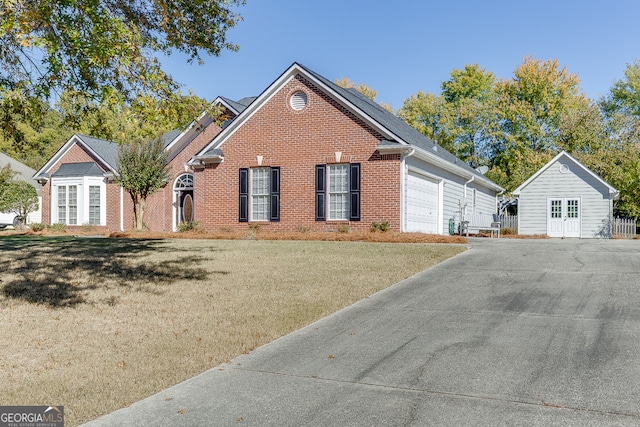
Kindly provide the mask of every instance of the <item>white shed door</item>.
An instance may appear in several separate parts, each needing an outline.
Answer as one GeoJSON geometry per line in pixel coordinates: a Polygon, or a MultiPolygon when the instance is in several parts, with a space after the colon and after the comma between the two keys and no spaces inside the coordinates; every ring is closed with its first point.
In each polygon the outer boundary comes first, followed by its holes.
{"type": "Polygon", "coordinates": [[[438,182],[422,175],[409,171],[407,175],[406,184],[405,213],[405,231],[409,232],[438,233],[438,220],[439,186],[438,182]]]}
{"type": "Polygon", "coordinates": [[[580,237],[581,231],[581,219],[580,198],[548,198],[547,223],[547,235],[550,237],[580,237]]]}

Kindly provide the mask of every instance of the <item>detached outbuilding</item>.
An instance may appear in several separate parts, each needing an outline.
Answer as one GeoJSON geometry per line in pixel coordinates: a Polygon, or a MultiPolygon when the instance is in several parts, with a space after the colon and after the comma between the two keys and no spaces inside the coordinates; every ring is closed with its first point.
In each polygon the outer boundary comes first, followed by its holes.
{"type": "Polygon", "coordinates": [[[598,238],[611,236],[611,221],[613,217],[613,202],[620,193],[596,174],[566,152],[564,150],[511,193],[518,199],[518,223],[519,233],[524,235],[545,234],[552,237],[598,238]]]}

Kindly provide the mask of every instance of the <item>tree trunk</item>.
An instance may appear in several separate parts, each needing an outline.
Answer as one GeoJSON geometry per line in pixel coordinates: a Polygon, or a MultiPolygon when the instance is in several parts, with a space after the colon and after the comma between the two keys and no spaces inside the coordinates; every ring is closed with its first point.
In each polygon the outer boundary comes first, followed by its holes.
{"type": "Polygon", "coordinates": [[[138,231],[143,231],[144,227],[144,214],[146,206],[146,200],[140,197],[137,202],[138,203],[134,203],[135,229],[138,231]]]}

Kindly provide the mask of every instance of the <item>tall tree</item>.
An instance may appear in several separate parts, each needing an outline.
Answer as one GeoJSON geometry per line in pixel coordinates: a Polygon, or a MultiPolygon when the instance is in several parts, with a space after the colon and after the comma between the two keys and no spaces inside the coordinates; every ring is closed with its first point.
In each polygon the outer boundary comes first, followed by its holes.
{"type": "Polygon", "coordinates": [[[490,161],[491,168],[487,175],[508,190],[513,189],[533,174],[559,151],[563,148],[563,142],[575,145],[580,143],[570,135],[563,135],[563,131],[575,131],[568,116],[579,106],[585,111],[588,101],[579,89],[579,80],[577,76],[560,67],[557,60],[539,60],[529,57],[515,70],[513,78],[499,81],[496,85],[498,121],[501,128],[501,137],[495,140],[490,161]]]}
{"type": "MultiPolygon", "coordinates": [[[[363,95],[373,101],[376,101],[377,91],[367,85],[363,83],[357,83],[352,81],[347,77],[335,79],[335,83],[339,86],[347,89],[351,88],[355,89],[363,95]]],[[[389,104],[378,102],[381,107],[391,112],[392,108],[389,104]]]]}
{"type": "Polygon", "coordinates": [[[486,150],[496,136],[496,121],[494,88],[495,80],[493,74],[481,68],[476,64],[466,65],[463,70],[454,69],[449,80],[442,83],[442,91],[440,95],[420,92],[406,99],[399,113],[408,123],[427,136],[435,140],[444,147],[474,167],[484,165],[488,156],[486,150]]]}
{"type": "Polygon", "coordinates": [[[600,100],[600,106],[604,119],[604,125],[607,135],[605,148],[590,156],[585,156],[584,162],[593,169],[620,191],[620,197],[615,203],[615,210],[619,215],[633,217],[640,220],[640,62],[636,61],[632,64],[627,64],[622,79],[615,81],[608,94],[600,100]]]}
{"type": "Polygon", "coordinates": [[[144,215],[146,208],[146,201],[149,196],[167,184],[169,175],[169,168],[167,164],[168,153],[164,148],[163,142],[159,137],[148,142],[138,142],[121,144],[118,155],[117,181],[130,196],[133,203],[134,225],[135,229],[139,231],[144,230],[144,215]]]}
{"type": "MultiPolygon", "coordinates": [[[[170,99],[179,85],[163,70],[157,54],[168,55],[176,51],[186,54],[189,62],[195,61],[202,62],[204,54],[218,56],[225,50],[236,51],[238,46],[226,40],[226,33],[242,19],[233,9],[244,4],[244,0],[206,0],[194,2],[190,0],[143,0],[125,1],[103,0],[40,0],[36,1],[6,1],[2,3],[0,27],[0,112],[11,111],[17,98],[25,106],[35,99],[48,99],[52,92],[71,91],[96,100],[115,98],[120,102],[149,94],[162,99],[170,99]]],[[[9,127],[13,120],[10,114],[2,114],[3,128],[9,127]]]]}

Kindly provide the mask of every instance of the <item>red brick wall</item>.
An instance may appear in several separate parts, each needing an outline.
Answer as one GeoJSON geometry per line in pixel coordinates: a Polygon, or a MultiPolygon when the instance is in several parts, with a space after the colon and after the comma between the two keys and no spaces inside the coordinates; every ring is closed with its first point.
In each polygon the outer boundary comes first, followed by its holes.
{"type": "MultiPolygon", "coordinates": [[[[120,224],[120,197],[119,186],[111,181],[106,184],[106,202],[107,228],[110,230],[119,230],[120,224]]],[[[57,171],[62,164],[67,163],[73,163],[94,162],[106,173],[107,169],[103,167],[100,161],[93,156],[81,146],[77,144],[72,145],[62,158],[47,172],[51,175],[57,171]]],[[[50,181],[48,181],[42,188],[42,223],[51,224],[51,213],[50,192],[51,188],[50,181]]]]}
{"type": "Polygon", "coordinates": [[[324,94],[310,82],[299,76],[287,83],[249,119],[220,147],[224,153],[224,162],[195,171],[195,218],[205,229],[216,231],[223,227],[246,229],[249,224],[238,222],[238,168],[259,166],[256,156],[263,156],[262,166],[277,166],[281,168],[281,214],[279,222],[260,222],[262,228],[268,230],[295,230],[302,226],[316,230],[335,230],[339,224],[348,224],[351,230],[370,228],[372,222],[389,221],[393,230],[400,230],[400,155],[380,156],[376,149],[382,136],[324,94]],[[335,162],[335,152],[342,152],[342,162],[361,163],[361,221],[315,221],[315,165],[335,162]],[[302,111],[294,111],[289,104],[289,98],[296,90],[303,90],[307,95],[307,105],[302,111]]]}
{"type": "MultiPolygon", "coordinates": [[[[220,132],[220,128],[216,124],[212,123],[201,132],[168,163],[171,168],[167,185],[152,195],[147,200],[147,209],[145,215],[145,224],[150,230],[159,231],[172,231],[173,205],[173,188],[177,177],[186,172],[194,172],[191,168],[185,171],[185,164],[199,151],[205,146],[220,132]]],[[[130,195],[126,195],[130,200],[130,195]]]]}

